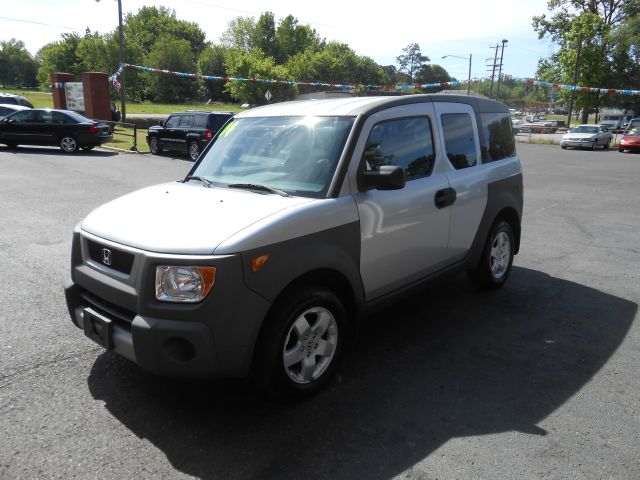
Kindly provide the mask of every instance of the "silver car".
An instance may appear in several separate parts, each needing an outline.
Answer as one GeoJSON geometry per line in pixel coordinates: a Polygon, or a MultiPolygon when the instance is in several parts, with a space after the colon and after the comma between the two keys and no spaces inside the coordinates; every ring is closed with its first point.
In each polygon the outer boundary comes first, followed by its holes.
{"type": "Polygon", "coordinates": [[[582,148],[588,148],[594,150],[600,145],[605,149],[609,149],[612,138],[612,134],[606,126],[602,125],[592,125],[584,124],[571,128],[569,132],[561,137],[560,145],[563,150],[569,147],[582,148]]]}
{"type": "Polygon", "coordinates": [[[313,394],[331,379],[347,341],[371,312],[420,288],[442,274],[463,270],[480,289],[497,289],[507,281],[520,241],[524,183],[506,105],[493,101],[453,95],[417,95],[404,97],[372,97],[280,103],[246,111],[232,118],[208,145],[184,180],[142,189],[99,207],[77,225],[72,239],[71,278],[65,291],[72,322],[93,341],[133,361],[147,371],[168,375],[234,377],[250,375],[269,391],[300,396],[313,394]]]}

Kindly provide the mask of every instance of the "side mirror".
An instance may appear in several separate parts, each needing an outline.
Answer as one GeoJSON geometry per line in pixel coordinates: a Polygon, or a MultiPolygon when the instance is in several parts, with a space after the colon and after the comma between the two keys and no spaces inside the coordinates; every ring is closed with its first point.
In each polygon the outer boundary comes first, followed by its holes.
{"type": "Polygon", "coordinates": [[[358,183],[361,190],[365,190],[370,188],[374,188],[380,190],[395,190],[405,188],[406,180],[404,169],[402,167],[395,165],[382,165],[378,171],[364,171],[360,174],[358,183]]]}

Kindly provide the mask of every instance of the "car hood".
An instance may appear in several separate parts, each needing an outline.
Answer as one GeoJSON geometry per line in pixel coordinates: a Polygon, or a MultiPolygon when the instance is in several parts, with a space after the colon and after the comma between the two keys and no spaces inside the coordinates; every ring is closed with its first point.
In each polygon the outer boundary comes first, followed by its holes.
{"type": "Polygon", "coordinates": [[[569,140],[586,139],[590,139],[598,135],[595,133],[570,133],[563,135],[562,139],[569,140]]]}
{"type": "Polygon", "coordinates": [[[132,247],[160,253],[187,254],[212,254],[217,246],[226,239],[264,218],[285,209],[309,202],[313,199],[257,193],[251,191],[222,188],[207,188],[198,182],[175,182],[149,187],[121,197],[99,207],[88,215],[81,223],[82,230],[102,238],[132,247]]]}

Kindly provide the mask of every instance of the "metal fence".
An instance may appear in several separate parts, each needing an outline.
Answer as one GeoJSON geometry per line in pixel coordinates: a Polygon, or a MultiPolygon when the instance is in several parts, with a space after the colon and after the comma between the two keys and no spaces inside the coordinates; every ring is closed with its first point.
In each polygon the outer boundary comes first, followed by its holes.
{"type": "Polygon", "coordinates": [[[133,137],[133,144],[129,150],[132,151],[138,151],[137,144],[137,132],[138,128],[136,124],[130,123],[126,123],[110,121],[104,121],[109,124],[113,135],[115,140],[116,135],[126,137],[133,137]]]}

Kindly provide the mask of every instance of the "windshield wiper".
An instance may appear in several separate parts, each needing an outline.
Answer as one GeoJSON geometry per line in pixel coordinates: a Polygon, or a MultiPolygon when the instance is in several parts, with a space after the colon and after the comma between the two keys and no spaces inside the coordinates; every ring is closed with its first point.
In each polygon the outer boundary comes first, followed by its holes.
{"type": "Polygon", "coordinates": [[[290,197],[291,195],[281,190],[268,186],[259,184],[243,183],[239,183],[237,184],[231,184],[227,186],[230,188],[234,188],[250,190],[257,190],[276,194],[287,197],[290,197]]]}
{"type": "Polygon", "coordinates": [[[209,188],[213,188],[214,186],[213,182],[204,177],[198,176],[188,176],[183,180],[183,184],[190,180],[197,180],[202,182],[204,186],[209,188]]]}

